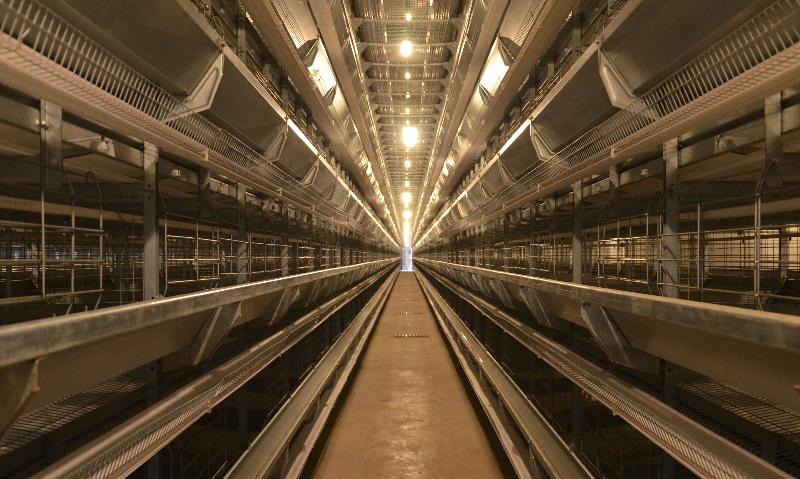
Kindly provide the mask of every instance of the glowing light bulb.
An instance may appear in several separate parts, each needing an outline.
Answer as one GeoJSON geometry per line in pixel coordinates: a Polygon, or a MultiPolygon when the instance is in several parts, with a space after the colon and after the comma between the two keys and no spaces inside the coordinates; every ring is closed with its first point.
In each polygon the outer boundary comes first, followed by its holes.
{"type": "Polygon", "coordinates": [[[411,216],[411,212],[409,210],[405,210],[404,213],[404,218],[407,220],[409,220],[411,216]]]}
{"type": "Polygon", "coordinates": [[[411,198],[411,196],[410,192],[403,192],[402,195],[401,195],[404,202],[405,203],[409,203],[411,198]]]}
{"type": "Polygon", "coordinates": [[[411,42],[407,40],[404,40],[400,45],[400,52],[403,57],[407,57],[411,55],[413,48],[413,46],[411,42]]]}
{"type": "Polygon", "coordinates": [[[406,98],[410,98],[410,92],[407,92],[406,94],[406,98]]]}
{"type": "Polygon", "coordinates": [[[413,18],[412,17],[411,13],[406,13],[405,17],[407,21],[409,21],[413,18]]]}
{"type": "Polygon", "coordinates": [[[410,186],[410,182],[409,181],[405,181],[405,187],[409,187],[410,186]]]}
{"type": "Polygon", "coordinates": [[[412,147],[417,144],[418,136],[418,132],[417,127],[409,124],[409,125],[403,127],[403,136],[404,144],[408,147],[412,147]]]}
{"type": "Polygon", "coordinates": [[[405,166],[406,168],[410,168],[410,161],[408,160],[405,161],[405,166]]]}
{"type": "Polygon", "coordinates": [[[408,114],[409,114],[410,110],[409,108],[405,108],[405,113],[408,114]]]}
{"type": "Polygon", "coordinates": [[[405,77],[406,79],[410,79],[410,72],[406,72],[405,75],[405,77]]]}

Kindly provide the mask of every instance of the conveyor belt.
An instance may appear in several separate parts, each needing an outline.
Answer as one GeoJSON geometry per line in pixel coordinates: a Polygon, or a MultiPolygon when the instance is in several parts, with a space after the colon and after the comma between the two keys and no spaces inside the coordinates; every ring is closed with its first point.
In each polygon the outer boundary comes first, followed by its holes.
{"type": "Polygon", "coordinates": [[[481,411],[473,405],[438,328],[415,275],[403,272],[395,284],[347,395],[324,443],[320,442],[309,466],[315,466],[310,476],[316,478],[432,477],[487,478],[516,476],[481,411]]]}

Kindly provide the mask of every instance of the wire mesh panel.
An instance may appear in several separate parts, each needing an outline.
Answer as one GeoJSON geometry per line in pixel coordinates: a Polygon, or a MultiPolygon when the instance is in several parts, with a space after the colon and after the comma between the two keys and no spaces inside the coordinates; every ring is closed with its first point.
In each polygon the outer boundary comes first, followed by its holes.
{"type": "Polygon", "coordinates": [[[705,377],[696,377],[677,384],[676,408],[684,414],[752,453],[767,460],[786,472],[794,476],[800,475],[800,414],[705,377]]]}
{"type": "MultiPolygon", "coordinates": [[[[507,272],[519,274],[528,274],[529,270],[528,261],[529,257],[527,241],[523,240],[514,240],[509,242],[509,245],[501,248],[502,264],[502,270],[507,272]]],[[[466,257],[460,261],[460,264],[469,264],[469,258],[466,257]]]]}
{"type": "Polygon", "coordinates": [[[221,257],[220,231],[218,225],[212,222],[166,213],[164,221],[164,231],[162,264],[166,293],[173,294],[177,291],[183,292],[194,289],[215,287],[220,283],[221,275],[220,267],[221,257]]]}
{"type": "MultiPolygon", "coordinates": [[[[663,472],[662,461],[666,454],[639,432],[587,394],[581,394],[581,432],[579,452],[585,462],[599,477],[618,479],[662,478],[668,476],[663,472]]],[[[681,471],[676,475],[670,477],[693,477],[688,471],[681,471]]]]}
{"type": "Polygon", "coordinates": [[[606,287],[653,294],[657,294],[658,249],[657,237],[651,234],[651,227],[655,232],[655,224],[651,224],[650,214],[641,216],[619,219],[610,223],[598,225],[595,231],[596,239],[587,245],[590,249],[591,258],[588,271],[591,283],[606,287]]]}
{"type": "Polygon", "coordinates": [[[5,478],[26,478],[34,475],[56,460],[76,450],[118,423],[130,418],[146,408],[144,382],[137,378],[126,376],[121,376],[91,387],[84,391],[53,403],[19,418],[0,440],[0,470],[5,478]]]}
{"type": "Polygon", "coordinates": [[[219,405],[214,407],[177,438],[167,445],[161,455],[165,457],[161,464],[161,470],[163,477],[188,479],[211,479],[217,477],[230,466],[230,462],[242,451],[243,445],[236,444],[235,437],[236,433],[231,416],[234,412],[224,405],[219,405]]]}
{"type": "Polygon", "coordinates": [[[529,251],[530,256],[529,260],[531,276],[561,280],[571,280],[572,258],[572,243],[571,238],[556,234],[552,231],[537,232],[531,236],[529,251]]]}
{"type": "Polygon", "coordinates": [[[279,236],[253,232],[251,230],[249,247],[250,255],[250,268],[251,276],[253,280],[267,279],[281,276],[281,262],[283,247],[280,242],[279,236]]]}
{"type": "Polygon", "coordinates": [[[0,324],[19,321],[36,308],[44,315],[63,314],[97,307],[103,293],[106,249],[105,238],[99,213],[92,218],[82,213],[88,204],[95,212],[102,211],[102,201],[69,193],[52,192],[44,195],[35,188],[21,185],[6,185],[7,191],[38,198],[20,202],[23,208],[13,204],[0,205],[0,277],[4,286],[0,294],[0,324]]]}

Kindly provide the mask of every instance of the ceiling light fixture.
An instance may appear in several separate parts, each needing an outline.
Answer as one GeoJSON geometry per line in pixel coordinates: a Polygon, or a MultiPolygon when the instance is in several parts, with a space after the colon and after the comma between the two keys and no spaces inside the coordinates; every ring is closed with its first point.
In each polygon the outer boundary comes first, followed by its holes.
{"type": "Polygon", "coordinates": [[[417,127],[409,124],[409,125],[403,127],[403,136],[404,144],[409,147],[413,147],[417,144],[418,136],[418,132],[417,127]]]}
{"type": "Polygon", "coordinates": [[[410,72],[407,71],[405,74],[405,77],[407,80],[410,79],[410,72]]]}
{"type": "Polygon", "coordinates": [[[411,164],[409,160],[406,160],[405,162],[405,166],[406,168],[410,168],[410,164],[411,164]]]}
{"type": "Polygon", "coordinates": [[[409,210],[405,210],[404,213],[404,218],[407,220],[409,220],[411,216],[411,212],[409,210]]]}
{"type": "Polygon", "coordinates": [[[404,202],[405,203],[409,203],[411,198],[411,196],[410,192],[406,192],[408,191],[402,193],[402,198],[404,202]]]}
{"type": "Polygon", "coordinates": [[[409,114],[410,110],[409,108],[405,108],[405,113],[408,114],[409,114]]]}
{"type": "Polygon", "coordinates": [[[406,13],[405,17],[406,19],[406,21],[411,21],[412,17],[411,13],[406,13]]]}
{"type": "Polygon", "coordinates": [[[409,181],[405,181],[405,187],[409,187],[410,186],[410,182],[409,181]]]}
{"type": "Polygon", "coordinates": [[[413,46],[411,42],[407,40],[405,40],[401,42],[400,47],[400,52],[403,57],[407,57],[411,55],[413,48],[413,46]]]}

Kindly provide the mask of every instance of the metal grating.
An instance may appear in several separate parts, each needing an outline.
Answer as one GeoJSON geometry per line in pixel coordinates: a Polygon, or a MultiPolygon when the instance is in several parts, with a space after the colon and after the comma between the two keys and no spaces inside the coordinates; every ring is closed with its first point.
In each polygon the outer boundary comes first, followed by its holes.
{"type": "Polygon", "coordinates": [[[120,376],[89,388],[79,393],[55,402],[19,418],[0,440],[0,456],[7,454],[47,434],[52,432],[101,407],[125,395],[143,387],[144,381],[126,376],[120,376]]]}

